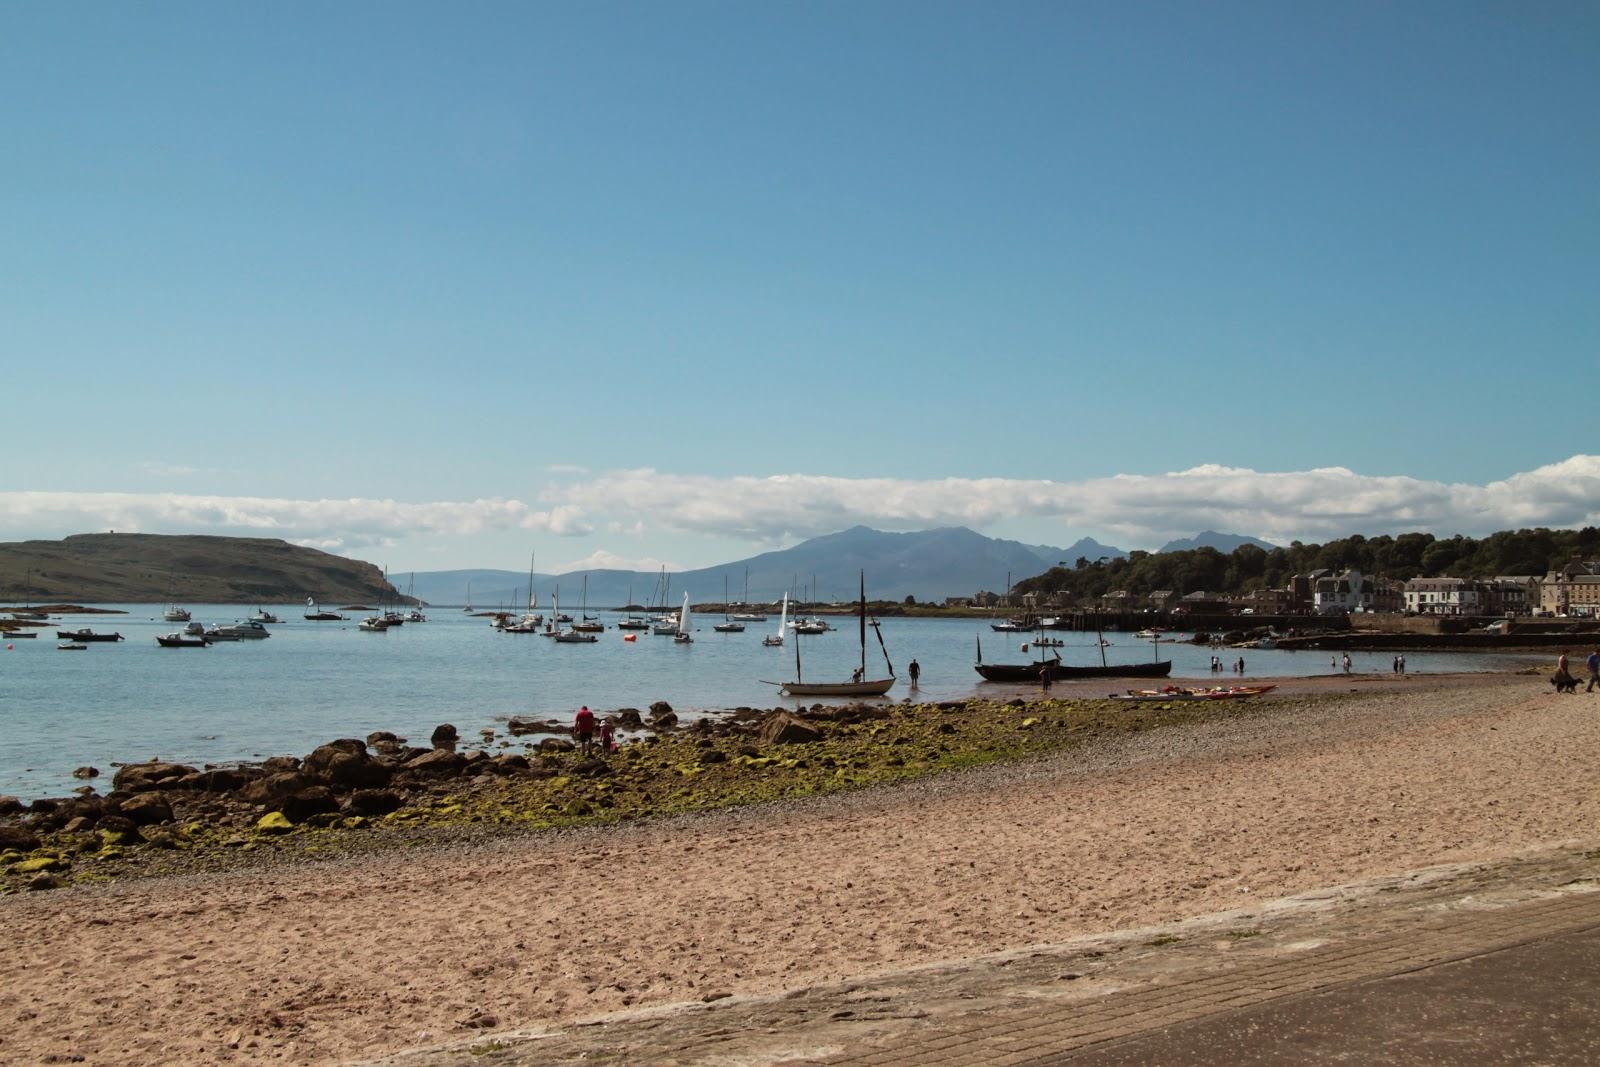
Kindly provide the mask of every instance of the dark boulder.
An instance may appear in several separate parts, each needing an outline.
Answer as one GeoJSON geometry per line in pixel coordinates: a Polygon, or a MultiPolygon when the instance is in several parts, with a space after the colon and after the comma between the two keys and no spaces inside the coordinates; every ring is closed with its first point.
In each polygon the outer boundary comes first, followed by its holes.
{"type": "Polygon", "coordinates": [[[653,713],[650,722],[651,729],[664,730],[676,726],[678,722],[678,717],[675,712],[669,710],[660,714],[653,713]]]}
{"type": "Polygon", "coordinates": [[[113,789],[140,792],[165,787],[165,783],[196,773],[195,767],[175,763],[157,762],[124,765],[113,778],[113,789]]]}
{"type": "Polygon", "coordinates": [[[514,736],[520,736],[537,733],[549,733],[561,727],[548,721],[517,716],[512,716],[507,723],[508,732],[514,736]]]}
{"type": "Polygon", "coordinates": [[[97,777],[100,775],[99,769],[92,766],[83,766],[76,768],[72,773],[72,777],[80,779],[89,779],[97,777]]]}
{"type": "Polygon", "coordinates": [[[336,790],[343,791],[359,788],[377,788],[389,784],[391,769],[368,754],[365,742],[353,739],[342,739],[321,746],[305,758],[301,768],[302,773],[324,780],[336,790]]]}
{"type": "Polygon", "coordinates": [[[643,723],[639,710],[635,708],[621,708],[615,715],[618,726],[629,729],[638,729],[642,727],[643,723]]]}
{"type": "Polygon", "coordinates": [[[98,820],[97,829],[108,834],[118,834],[125,835],[130,838],[137,835],[137,829],[133,820],[120,814],[109,813],[104,815],[98,820]]]}
{"type": "Polygon", "coordinates": [[[310,787],[317,784],[315,780],[296,771],[274,773],[249,783],[241,792],[241,799],[249,803],[275,806],[279,799],[310,787]]]}
{"type": "Polygon", "coordinates": [[[29,806],[29,810],[36,814],[50,814],[55,812],[65,801],[53,798],[36,798],[29,806]]]}
{"type": "Polygon", "coordinates": [[[19,826],[0,825],[0,849],[15,849],[21,851],[30,851],[39,847],[41,843],[37,835],[19,826]]]}
{"type": "Polygon", "coordinates": [[[375,731],[366,736],[366,744],[376,749],[381,745],[392,745],[397,746],[404,745],[406,740],[389,731],[375,731]]]}
{"type": "Polygon", "coordinates": [[[771,714],[763,723],[758,734],[760,742],[765,745],[800,743],[806,743],[820,740],[823,734],[819,728],[793,715],[783,712],[771,714]]]}
{"type": "Polygon", "coordinates": [[[453,749],[459,740],[458,731],[454,725],[446,723],[435,728],[430,737],[430,744],[437,749],[453,749]]]}
{"type": "Polygon", "coordinates": [[[530,767],[530,762],[525,756],[515,753],[506,753],[497,756],[493,759],[491,769],[503,774],[512,774],[527,771],[530,767]]]}
{"type": "Polygon", "coordinates": [[[16,814],[26,809],[16,796],[5,795],[7,796],[0,796],[0,815],[16,814]]]}
{"type": "Polygon", "coordinates": [[[171,784],[171,788],[214,793],[234,792],[242,789],[253,779],[247,772],[234,768],[214,768],[201,771],[184,777],[171,784]]]}
{"type": "Polygon", "coordinates": [[[360,789],[353,792],[346,801],[343,809],[347,814],[371,817],[385,815],[399,809],[404,803],[403,795],[392,790],[360,789]]]}
{"type": "Polygon", "coordinates": [[[326,786],[314,785],[280,798],[277,805],[277,810],[293,823],[302,823],[314,814],[339,811],[339,806],[332,793],[326,786]]]}
{"type": "Polygon", "coordinates": [[[673,713],[673,709],[669,703],[665,701],[657,701],[650,704],[649,711],[652,718],[663,716],[673,713]]]}
{"type": "Polygon", "coordinates": [[[265,774],[273,774],[290,772],[298,770],[301,762],[298,757],[288,756],[273,756],[262,762],[261,769],[265,774]]]}
{"type": "Polygon", "coordinates": [[[563,738],[553,737],[547,737],[539,742],[538,747],[539,752],[570,752],[575,750],[576,746],[572,741],[563,738]]]}
{"type": "Polygon", "coordinates": [[[130,798],[119,805],[119,813],[137,825],[147,825],[172,821],[173,815],[170,803],[164,795],[158,792],[143,792],[130,798]]]}
{"type": "Polygon", "coordinates": [[[406,763],[403,768],[407,774],[426,777],[444,777],[459,774],[466,762],[463,756],[448,748],[439,748],[406,763]]]}

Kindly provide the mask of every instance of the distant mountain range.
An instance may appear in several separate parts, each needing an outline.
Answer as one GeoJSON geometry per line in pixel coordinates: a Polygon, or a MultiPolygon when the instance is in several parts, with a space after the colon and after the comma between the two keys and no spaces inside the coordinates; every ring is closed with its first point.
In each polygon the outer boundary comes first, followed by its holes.
{"type": "MultiPolygon", "coordinates": [[[[470,584],[473,606],[484,608],[524,606],[528,596],[526,572],[480,569],[392,574],[393,590],[375,565],[272,539],[187,535],[83,534],[56,540],[0,544],[0,601],[157,602],[170,598],[190,602],[279,603],[313,597],[328,605],[396,599],[394,589],[435,605],[463,604],[470,584]]],[[[670,574],[666,601],[675,604],[686,590],[696,603],[720,602],[726,587],[729,598],[759,604],[776,602],[786,590],[803,599],[848,602],[857,596],[858,574],[864,571],[869,599],[936,601],[986,590],[998,592],[1056,566],[1128,554],[1087,537],[1065,548],[992,538],[959,526],[895,534],[858,526],[779,550],[720,565],[670,574]]],[[[661,601],[663,576],[655,571],[593,570],[534,576],[539,603],[548,607],[558,586],[563,607],[579,608],[587,577],[587,603],[595,608],[661,601]]],[[[1225,552],[1245,542],[1272,548],[1261,540],[1206,531],[1192,540],[1171,542],[1163,551],[1209,545],[1225,552]]]]}
{"type": "Polygon", "coordinates": [[[1222,533],[1214,531],[1204,531],[1194,537],[1169,541],[1157,551],[1162,552],[1186,551],[1204,547],[1212,548],[1224,554],[1230,553],[1238,547],[1249,544],[1269,551],[1279,546],[1252,536],[1222,533]]]}
{"type": "MultiPolygon", "coordinates": [[[[858,526],[783,549],[720,565],[671,574],[669,600],[675,603],[686,589],[695,602],[721,602],[726,578],[729,599],[743,598],[747,576],[751,603],[774,603],[786,590],[807,599],[848,601],[856,597],[859,571],[865,571],[868,598],[900,600],[909,595],[923,601],[1004,589],[1008,576],[1013,583],[1039,574],[1065,560],[1070,565],[1079,557],[1124,556],[1126,552],[1085,538],[1067,549],[987,537],[960,526],[908,533],[891,533],[858,526]]],[[[528,574],[504,570],[462,570],[392,575],[398,586],[433,604],[459,604],[465,599],[469,580],[473,606],[483,608],[526,603],[528,574]]],[[[562,605],[576,608],[586,576],[590,606],[615,606],[631,601],[646,604],[659,597],[660,573],[617,570],[592,570],[534,576],[539,603],[548,606],[558,584],[562,605]]]]}

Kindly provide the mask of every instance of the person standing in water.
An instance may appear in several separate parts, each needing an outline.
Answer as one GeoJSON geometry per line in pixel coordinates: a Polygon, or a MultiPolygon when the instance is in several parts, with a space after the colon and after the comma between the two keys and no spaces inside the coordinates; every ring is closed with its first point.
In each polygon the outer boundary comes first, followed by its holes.
{"type": "Polygon", "coordinates": [[[913,687],[918,685],[920,674],[920,665],[914,657],[910,662],[908,668],[910,683],[913,687]]]}

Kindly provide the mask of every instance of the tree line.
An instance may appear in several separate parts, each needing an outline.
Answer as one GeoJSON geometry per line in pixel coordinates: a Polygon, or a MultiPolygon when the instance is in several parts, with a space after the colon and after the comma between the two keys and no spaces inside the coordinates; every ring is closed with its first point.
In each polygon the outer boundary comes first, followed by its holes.
{"type": "Polygon", "coordinates": [[[1297,542],[1268,550],[1246,544],[1226,554],[1209,547],[1162,553],[1131,551],[1126,558],[1077,559],[1073,567],[1056,566],[1043,574],[1017,583],[1012,592],[1047,595],[1060,592],[1076,598],[1097,597],[1120,589],[1141,597],[1158,590],[1174,590],[1179,596],[1202,590],[1228,596],[1241,595],[1259,588],[1283,588],[1293,575],[1323,569],[1337,572],[1353,568],[1369,576],[1401,580],[1422,577],[1484,578],[1499,575],[1543,575],[1575,558],[1600,558],[1600,528],[1587,527],[1577,530],[1528,529],[1497,532],[1481,539],[1458,535],[1442,539],[1423,532],[1368,538],[1357,534],[1320,545],[1297,542]]]}

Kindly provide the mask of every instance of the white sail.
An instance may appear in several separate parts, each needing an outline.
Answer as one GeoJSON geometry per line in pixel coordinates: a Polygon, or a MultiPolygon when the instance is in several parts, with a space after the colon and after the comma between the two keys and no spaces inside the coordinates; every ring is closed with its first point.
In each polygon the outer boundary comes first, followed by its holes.
{"type": "Polygon", "coordinates": [[[785,592],[782,603],[779,625],[775,635],[781,642],[786,631],[787,619],[788,592],[785,592]]]}
{"type": "Polygon", "coordinates": [[[690,608],[689,603],[689,594],[685,591],[679,617],[678,624],[678,633],[682,634],[686,634],[690,633],[689,624],[690,608]]]}

